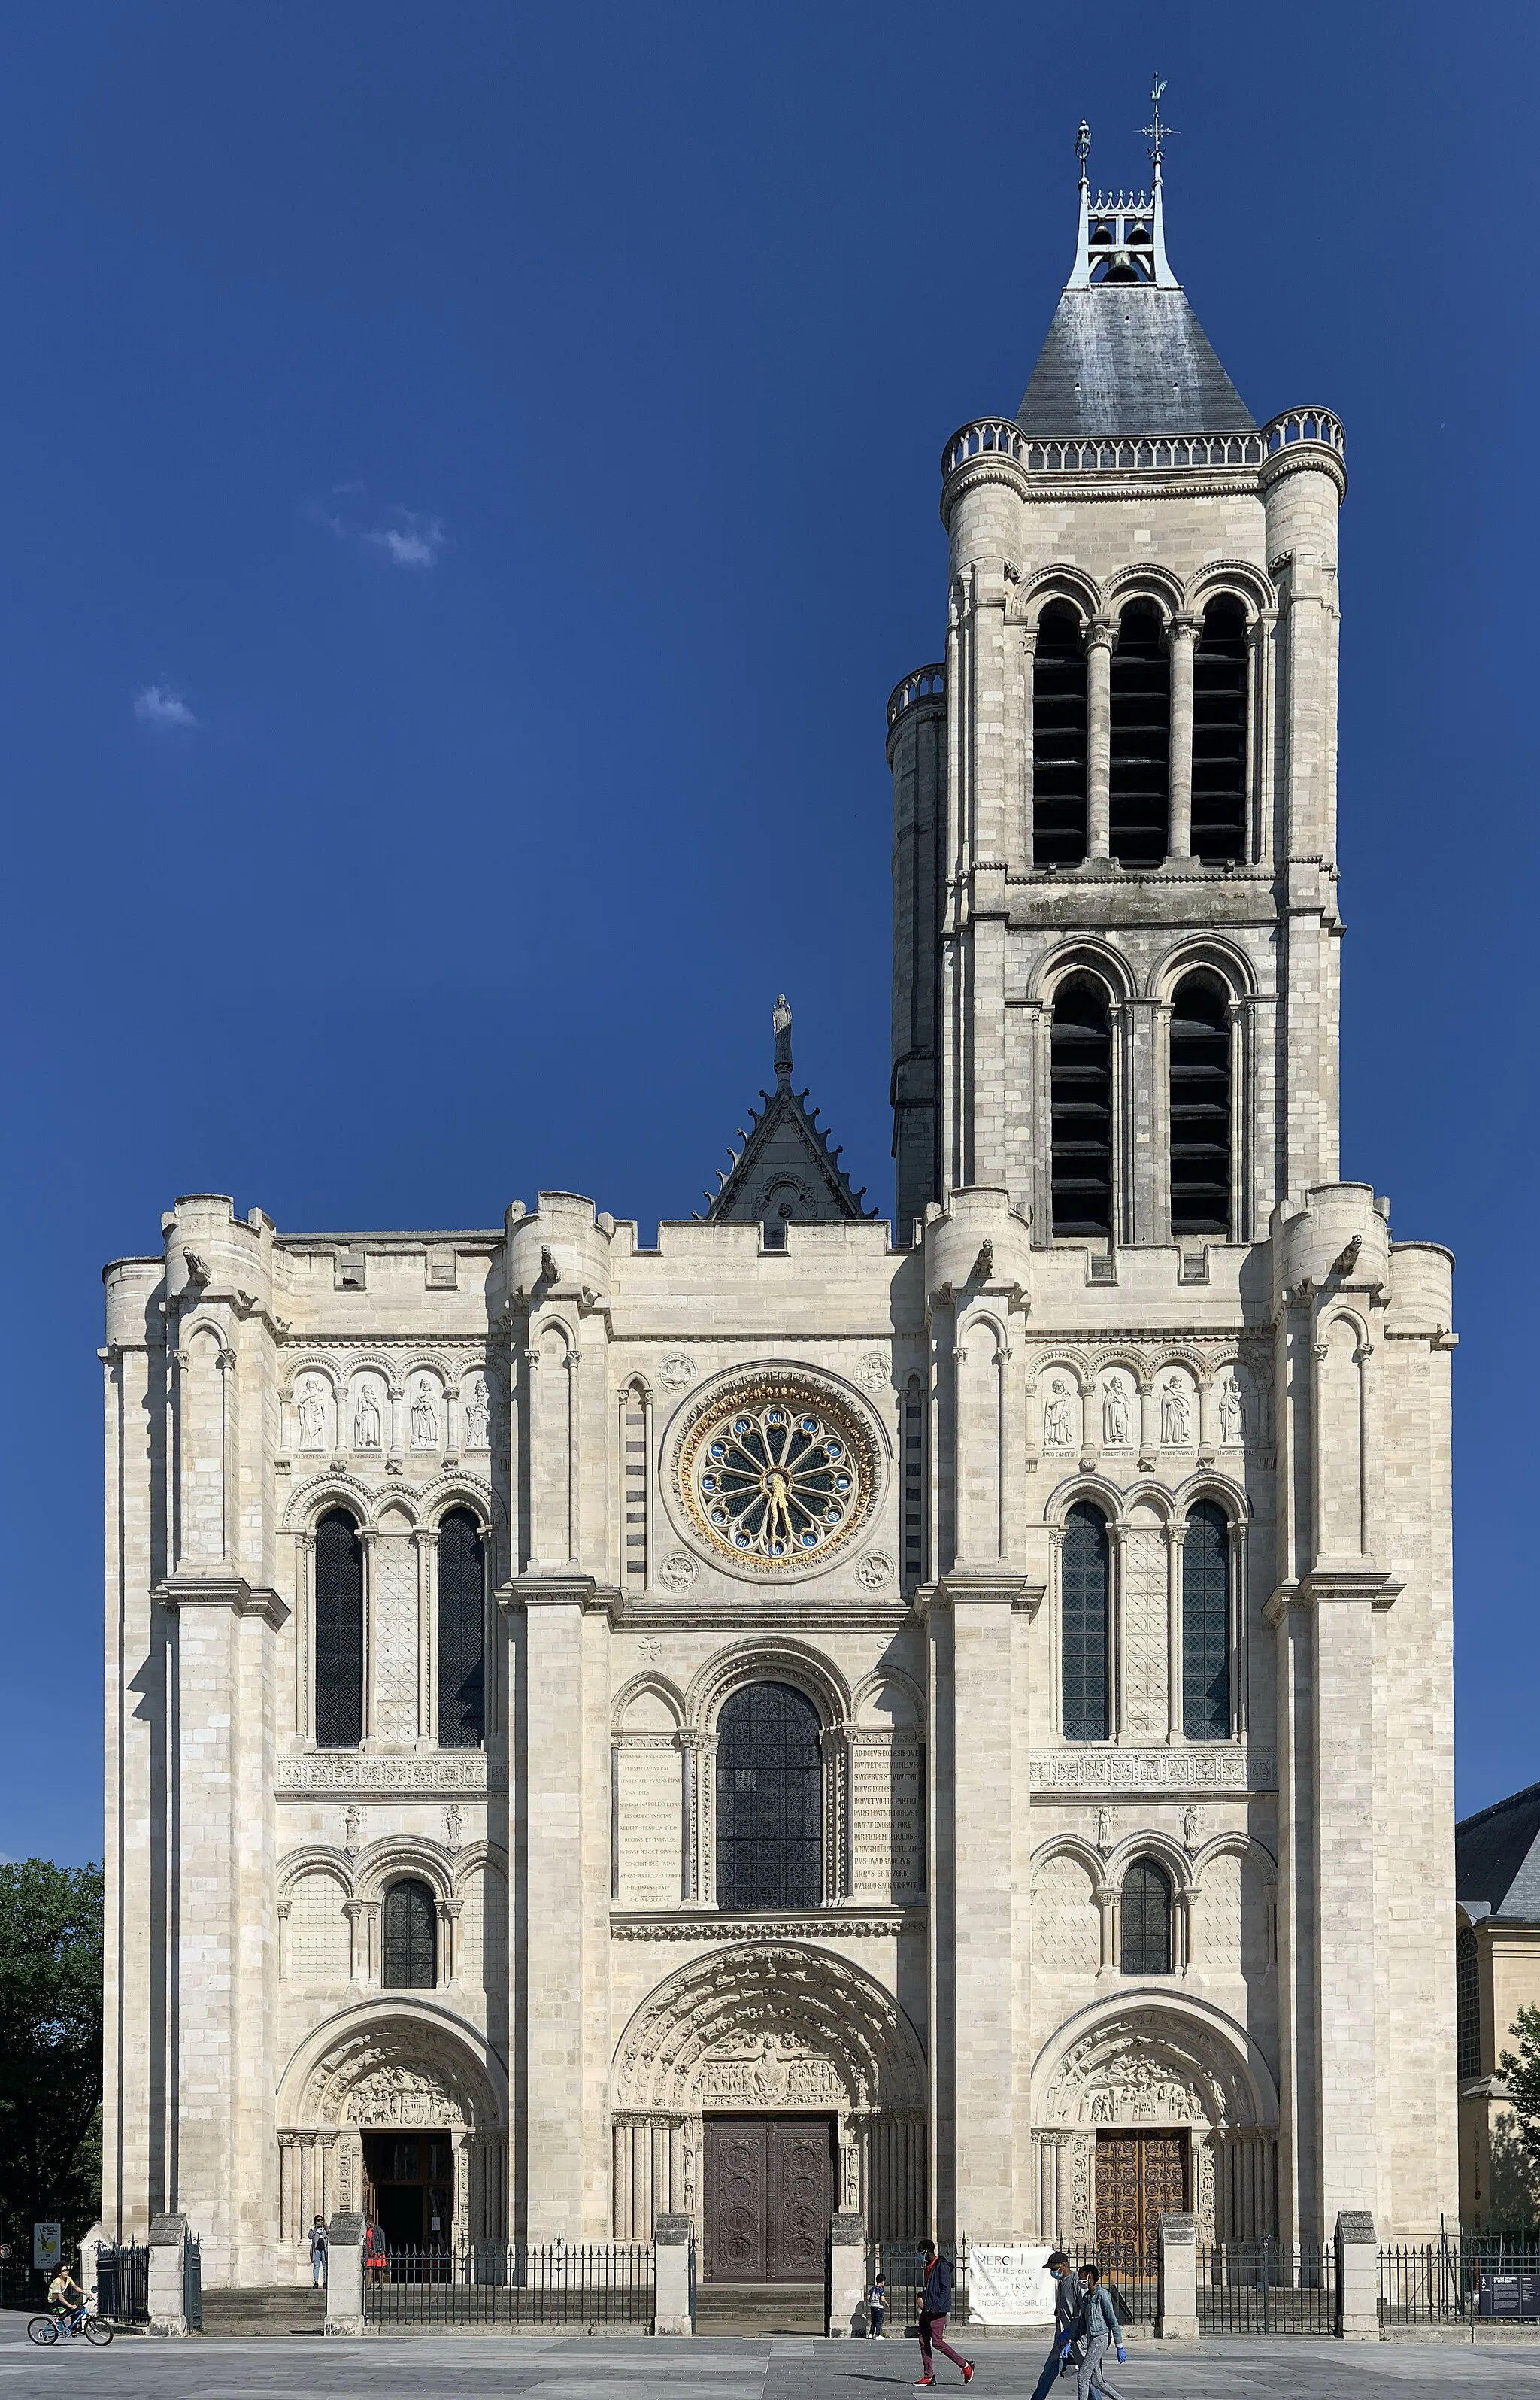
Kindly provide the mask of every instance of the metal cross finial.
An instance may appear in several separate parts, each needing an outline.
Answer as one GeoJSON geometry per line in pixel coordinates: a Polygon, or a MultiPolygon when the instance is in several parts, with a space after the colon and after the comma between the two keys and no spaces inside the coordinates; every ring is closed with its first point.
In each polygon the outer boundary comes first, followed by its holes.
{"type": "Polygon", "coordinates": [[[1143,130],[1151,144],[1150,155],[1152,165],[1157,172],[1162,163],[1165,143],[1175,135],[1177,130],[1163,122],[1160,112],[1160,101],[1167,83],[1156,74],[1152,77],[1152,122],[1143,130]]]}
{"type": "Polygon", "coordinates": [[[1080,181],[1085,183],[1088,158],[1091,143],[1091,136],[1088,123],[1083,118],[1078,129],[1075,146],[1080,168],[1080,181]]]}

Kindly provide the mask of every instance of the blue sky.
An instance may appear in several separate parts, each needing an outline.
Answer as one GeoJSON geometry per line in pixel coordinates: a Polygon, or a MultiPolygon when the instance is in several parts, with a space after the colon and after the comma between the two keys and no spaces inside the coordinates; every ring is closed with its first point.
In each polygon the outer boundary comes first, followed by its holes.
{"type": "Polygon", "coordinates": [[[180,1191],[218,1189],[296,1229],[497,1224],[509,1198],[560,1185],[646,1222],[692,1210],[768,1070],[771,995],[793,996],[798,1067],[874,1199],[889,1205],[887,691],[943,639],[940,445],[968,417],[1015,406],[1072,254],[1075,124],[1089,117],[1099,181],[1140,182],[1151,65],[1169,77],[1168,248],[1212,341],[1257,416],[1320,399],[1346,418],[1352,484],[1343,521],[1344,1170],[1393,1196],[1395,1230],[1456,1248],[1460,1802],[1465,1810],[1540,1776],[1529,1475],[1535,1410],[1530,888],[1534,872],[1534,268],[1528,223],[1539,20],[1531,7],[1351,7],[1313,30],[1252,10],[974,11],[889,6],[615,7],[99,5],[0,7],[0,457],[7,464],[0,737],[7,806],[5,1558],[0,1642],[0,1853],[100,1853],[101,1263],[158,1246],[158,1215],[180,1191]]]}

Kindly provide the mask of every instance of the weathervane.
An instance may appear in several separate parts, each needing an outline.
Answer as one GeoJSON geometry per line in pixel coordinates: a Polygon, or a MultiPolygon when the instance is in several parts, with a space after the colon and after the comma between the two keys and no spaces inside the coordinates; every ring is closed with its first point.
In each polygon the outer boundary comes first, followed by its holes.
{"type": "Polygon", "coordinates": [[[1158,180],[1165,141],[1174,136],[1177,130],[1162,121],[1160,111],[1160,100],[1166,87],[1166,81],[1156,75],[1152,76],[1152,122],[1143,130],[1151,144],[1150,157],[1158,180]]]}

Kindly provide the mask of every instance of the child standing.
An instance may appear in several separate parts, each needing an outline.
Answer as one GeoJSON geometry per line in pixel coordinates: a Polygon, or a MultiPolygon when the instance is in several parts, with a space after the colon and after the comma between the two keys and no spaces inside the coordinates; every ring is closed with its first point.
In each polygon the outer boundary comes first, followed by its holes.
{"type": "Polygon", "coordinates": [[[868,2338],[872,2339],[884,2339],[883,2327],[886,2301],[885,2277],[879,2271],[875,2276],[866,2295],[868,2312],[868,2338]]]}

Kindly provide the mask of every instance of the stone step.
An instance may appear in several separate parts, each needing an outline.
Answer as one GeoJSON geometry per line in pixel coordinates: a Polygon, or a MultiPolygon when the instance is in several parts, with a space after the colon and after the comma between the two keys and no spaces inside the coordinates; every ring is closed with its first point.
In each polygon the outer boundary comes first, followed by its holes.
{"type": "Polygon", "coordinates": [[[696,2300],[696,2321],[698,2334],[733,2335],[789,2332],[823,2335],[825,2329],[825,2306],[824,2284],[733,2284],[698,2282],[696,2300]]]}
{"type": "Polygon", "coordinates": [[[325,2319],[325,2291],[307,2284],[295,2286],[205,2289],[202,2296],[203,2331],[208,2334],[255,2336],[283,2336],[295,2333],[320,2334],[325,2319]]]}

